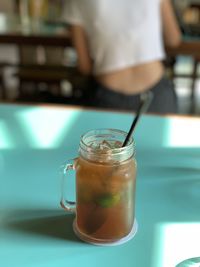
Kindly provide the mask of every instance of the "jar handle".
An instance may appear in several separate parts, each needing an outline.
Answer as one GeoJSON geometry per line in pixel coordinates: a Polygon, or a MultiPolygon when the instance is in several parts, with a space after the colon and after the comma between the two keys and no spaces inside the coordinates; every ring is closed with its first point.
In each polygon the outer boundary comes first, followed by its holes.
{"type": "Polygon", "coordinates": [[[69,212],[75,212],[76,203],[75,201],[71,201],[67,199],[64,195],[65,180],[67,176],[67,172],[71,170],[75,170],[75,160],[78,158],[74,158],[76,159],[68,160],[61,168],[62,176],[61,193],[61,197],[60,204],[63,209],[69,212]]]}

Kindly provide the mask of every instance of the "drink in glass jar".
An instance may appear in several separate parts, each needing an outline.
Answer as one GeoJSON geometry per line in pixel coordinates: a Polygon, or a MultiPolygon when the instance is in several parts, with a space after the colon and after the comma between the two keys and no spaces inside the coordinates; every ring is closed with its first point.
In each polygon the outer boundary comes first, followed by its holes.
{"type": "MultiPolygon", "coordinates": [[[[106,244],[121,243],[130,239],[136,231],[135,214],[135,196],[136,174],[136,165],[134,145],[133,140],[130,140],[127,146],[122,148],[122,143],[126,136],[126,133],[118,130],[108,129],[102,129],[100,130],[90,131],[81,138],[79,150],[79,156],[70,166],[76,170],[76,218],[74,224],[74,229],[77,235],[82,239],[88,242],[96,244],[106,244]]],[[[69,203],[63,197],[62,206],[70,208],[69,203]]]]}

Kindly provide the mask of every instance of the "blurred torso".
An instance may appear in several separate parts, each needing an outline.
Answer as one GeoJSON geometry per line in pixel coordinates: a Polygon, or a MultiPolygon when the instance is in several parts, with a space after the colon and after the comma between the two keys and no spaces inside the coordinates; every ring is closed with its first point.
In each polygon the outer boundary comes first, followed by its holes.
{"type": "Polygon", "coordinates": [[[158,61],[157,61],[149,63],[140,65],[139,66],[126,68],[122,70],[111,72],[109,73],[96,76],[96,78],[100,83],[109,88],[117,92],[122,92],[126,94],[134,94],[143,92],[147,90],[156,84],[162,77],[164,73],[164,69],[162,63],[158,61]]]}

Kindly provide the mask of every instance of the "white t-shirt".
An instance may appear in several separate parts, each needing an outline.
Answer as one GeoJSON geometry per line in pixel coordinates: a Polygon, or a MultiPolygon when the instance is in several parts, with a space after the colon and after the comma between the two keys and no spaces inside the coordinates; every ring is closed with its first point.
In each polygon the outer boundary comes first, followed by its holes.
{"type": "Polygon", "coordinates": [[[165,57],[162,40],[162,28],[160,14],[160,0],[67,0],[63,12],[63,19],[70,24],[79,25],[83,27],[88,36],[90,53],[94,63],[94,74],[101,74],[122,69],[127,67],[162,59],[165,57]]]}

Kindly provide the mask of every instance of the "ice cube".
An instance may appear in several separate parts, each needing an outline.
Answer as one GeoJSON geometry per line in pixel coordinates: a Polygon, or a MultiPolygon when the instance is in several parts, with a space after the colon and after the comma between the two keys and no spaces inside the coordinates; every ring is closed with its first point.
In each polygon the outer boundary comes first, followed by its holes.
{"type": "Polygon", "coordinates": [[[100,145],[99,149],[100,147],[100,150],[107,151],[111,149],[112,149],[112,147],[110,143],[108,141],[104,140],[98,145],[100,145]]]}
{"type": "Polygon", "coordinates": [[[114,148],[118,148],[122,147],[122,142],[118,141],[115,141],[114,146],[114,148]]]}

